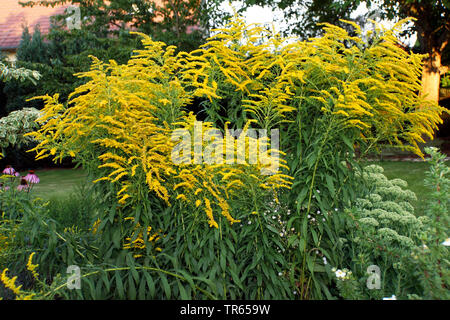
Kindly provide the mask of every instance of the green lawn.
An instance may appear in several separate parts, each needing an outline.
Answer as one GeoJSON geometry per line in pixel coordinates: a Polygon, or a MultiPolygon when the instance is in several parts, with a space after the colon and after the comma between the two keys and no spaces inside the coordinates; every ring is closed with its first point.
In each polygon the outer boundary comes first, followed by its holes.
{"type": "MultiPolygon", "coordinates": [[[[390,179],[399,178],[406,181],[408,184],[408,188],[414,192],[419,200],[414,204],[416,215],[424,215],[425,202],[428,196],[431,191],[424,185],[425,172],[429,170],[429,166],[428,162],[393,161],[376,161],[371,163],[380,165],[385,169],[384,174],[390,179]]],[[[449,160],[445,164],[450,165],[449,160]]]]}
{"type": "MultiPolygon", "coordinates": [[[[82,169],[51,169],[49,170],[37,170],[36,173],[41,179],[40,184],[36,185],[33,192],[36,196],[46,199],[55,198],[53,197],[61,198],[68,195],[72,192],[76,190],[76,187],[86,183],[91,183],[86,180],[86,175],[82,169]]],[[[398,178],[402,179],[408,182],[408,188],[416,193],[418,200],[415,204],[417,215],[423,215],[424,202],[429,192],[424,186],[423,182],[425,174],[429,166],[426,162],[387,161],[386,161],[374,161],[368,163],[381,165],[385,170],[385,174],[389,179],[398,178]]]]}
{"type": "MultiPolygon", "coordinates": [[[[40,179],[40,183],[34,186],[32,191],[35,196],[45,199],[49,199],[53,197],[63,197],[69,194],[76,189],[76,187],[86,183],[86,173],[81,169],[48,169],[44,170],[36,170],[35,172],[40,179]]],[[[26,175],[28,172],[21,172],[22,175],[26,175]]]]}

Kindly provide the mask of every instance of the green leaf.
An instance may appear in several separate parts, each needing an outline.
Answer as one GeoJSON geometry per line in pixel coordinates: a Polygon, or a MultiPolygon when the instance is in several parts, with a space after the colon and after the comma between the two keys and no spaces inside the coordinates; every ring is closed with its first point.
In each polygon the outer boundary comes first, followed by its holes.
{"type": "Polygon", "coordinates": [[[149,289],[150,298],[155,298],[156,292],[155,284],[153,279],[149,273],[145,270],[144,270],[143,274],[146,279],[147,285],[149,289]]]}
{"type": "Polygon", "coordinates": [[[168,282],[167,278],[165,274],[160,274],[160,277],[165,294],[168,300],[169,299],[171,298],[171,291],[170,286],[168,282]]]}
{"type": "Polygon", "coordinates": [[[138,291],[138,299],[141,300],[146,300],[146,280],[145,276],[140,279],[140,281],[138,291]]]}
{"type": "Polygon", "coordinates": [[[190,300],[191,298],[187,293],[183,285],[180,281],[177,281],[180,294],[181,299],[184,300],[190,300]]]}
{"type": "Polygon", "coordinates": [[[128,295],[128,299],[133,300],[137,299],[136,298],[136,290],[135,283],[132,276],[129,275],[128,278],[128,289],[127,291],[128,295]]]}
{"type": "Polygon", "coordinates": [[[330,192],[330,195],[334,196],[335,192],[335,188],[333,182],[333,178],[331,176],[327,175],[325,177],[326,179],[327,187],[330,192]]]}
{"type": "Polygon", "coordinates": [[[244,290],[244,287],[239,277],[235,271],[231,269],[229,269],[229,271],[231,275],[234,282],[241,290],[244,290]]]}
{"type": "Polygon", "coordinates": [[[116,286],[118,293],[120,299],[125,299],[125,295],[124,291],[123,282],[121,277],[119,271],[116,270],[115,273],[115,278],[116,286]]]}

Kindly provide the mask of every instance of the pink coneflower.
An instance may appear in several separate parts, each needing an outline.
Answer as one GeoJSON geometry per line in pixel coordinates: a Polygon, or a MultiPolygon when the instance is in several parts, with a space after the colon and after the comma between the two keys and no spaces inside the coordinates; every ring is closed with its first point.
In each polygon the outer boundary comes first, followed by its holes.
{"type": "Polygon", "coordinates": [[[24,177],[25,181],[31,184],[36,184],[40,182],[40,180],[36,174],[35,174],[33,170],[30,170],[28,174],[24,177]]]}
{"type": "Polygon", "coordinates": [[[0,183],[0,190],[5,190],[6,191],[10,189],[10,187],[8,186],[4,186],[3,183],[0,183]]]}
{"type": "Polygon", "coordinates": [[[19,173],[15,171],[16,170],[9,165],[7,165],[5,169],[4,169],[2,173],[6,175],[17,176],[15,177],[19,176],[19,173]]]}
{"type": "Polygon", "coordinates": [[[28,190],[29,187],[27,182],[25,178],[26,177],[21,177],[21,179],[20,183],[17,188],[18,191],[21,191],[28,190]]]}

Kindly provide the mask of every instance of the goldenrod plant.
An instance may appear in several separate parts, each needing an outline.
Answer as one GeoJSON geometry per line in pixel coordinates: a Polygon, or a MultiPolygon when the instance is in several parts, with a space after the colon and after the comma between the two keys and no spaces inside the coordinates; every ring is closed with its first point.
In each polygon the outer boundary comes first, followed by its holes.
{"type": "Polygon", "coordinates": [[[345,22],[354,28],[354,36],[344,29],[328,24],[323,24],[323,36],[302,41],[284,38],[260,26],[247,26],[242,18],[236,17],[226,27],[221,29],[201,48],[185,59],[197,67],[189,73],[193,86],[201,90],[215,89],[216,98],[211,94],[203,104],[208,118],[217,123],[231,122],[238,127],[249,119],[254,119],[260,127],[270,130],[279,129],[281,133],[281,148],[285,153],[290,175],[294,177],[293,184],[285,199],[291,208],[296,208],[296,214],[290,217],[288,226],[298,230],[297,239],[292,238],[290,243],[298,245],[298,250],[291,259],[291,280],[302,298],[317,298],[332,297],[326,285],[331,279],[326,277],[322,257],[336,262],[339,256],[339,211],[356,199],[358,180],[354,175],[354,169],[358,167],[357,160],[372,152],[387,146],[408,150],[423,156],[418,144],[424,142],[425,137],[432,138],[438,124],[442,123],[441,114],[447,110],[434,103],[423,99],[420,93],[421,87],[420,79],[423,56],[407,52],[400,47],[396,35],[407,20],[399,21],[390,31],[378,26],[373,32],[363,35],[359,26],[351,22],[345,22]]]}
{"type": "Polygon", "coordinates": [[[78,75],[88,80],[71,94],[67,104],[60,103],[57,95],[40,97],[45,103],[38,130],[28,135],[40,142],[33,150],[39,159],[50,156],[57,162],[68,156],[87,170],[95,186],[98,202],[88,236],[78,235],[76,228],[57,238],[65,244],[64,262],[80,266],[85,275],[82,280],[82,289],[63,293],[71,298],[150,298],[289,299],[334,298],[334,278],[327,266],[337,266],[342,256],[343,209],[358,198],[360,180],[357,159],[385,145],[390,145],[422,154],[418,146],[425,136],[432,137],[444,109],[420,97],[421,56],[403,51],[397,44],[396,32],[403,20],[391,30],[378,29],[365,37],[355,24],[355,37],[335,25],[323,24],[324,36],[303,41],[286,39],[259,26],[248,26],[237,15],[225,28],[219,29],[198,51],[175,53],[176,49],[140,33],[144,49],[135,51],[128,63],[121,65],[113,61],[103,62],[93,57],[92,69],[78,75]],[[253,146],[270,145],[269,151],[251,162],[253,146]],[[188,108],[200,106],[206,113],[206,121],[200,121],[188,108]],[[242,146],[230,137],[229,130],[243,130],[239,136],[246,143],[242,146]],[[247,133],[256,129],[266,130],[267,136],[254,137],[247,133]],[[272,147],[276,131],[281,135],[280,145],[272,147]],[[280,166],[268,166],[268,159],[278,159],[280,166]],[[178,162],[173,159],[174,150],[181,151],[178,162]],[[235,161],[244,153],[243,161],[235,161]],[[202,139],[195,138],[199,131],[202,139]]]}
{"type": "MultiPolygon", "coordinates": [[[[93,57],[91,70],[77,76],[90,78],[88,82],[72,92],[68,105],[58,103],[58,95],[41,97],[45,102],[42,116],[37,120],[43,127],[28,135],[41,142],[32,151],[37,153],[37,159],[52,156],[56,162],[68,156],[88,170],[93,181],[104,194],[99,201],[104,205],[95,218],[94,230],[99,242],[95,255],[116,266],[133,265],[165,265],[175,273],[197,277],[211,291],[209,297],[287,298],[292,295],[286,280],[276,275],[283,257],[272,244],[280,236],[274,231],[268,230],[260,214],[267,199],[276,199],[279,189],[289,189],[292,178],[279,170],[287,165],[280,159],[281,166],[264,175],[263,169],[271,170],[263,156],[255,163],[250,163],[248,149],[252,145],[268,144],[267,137],[257,138],[245,137],[244,163],[229,163],[221,156],[222,152],[236,158],[238,142],[229,138],[224,129],[225,138],[215,140],[223,145],[212,154],[212,163],[195,162],[197,140],[187,153],[194,156],[194,162],[175,163],[172,159],[173,150],[180,142],[171,138],[177,132],[191,133],[197,125],[203,138],[214,128],[214,123],[197,121],[195,115],[185,110],[194,97],[215,97],[214,88],[207,86],[195,86],[190,77],[196,66],[188,62],[190,55],[184,52],[175,55],[175,48],[142,35],[144,50],[137,50],[126,65],[118,65],[115,61],[102,62],[93,57]]],[[[200,295],[193,281],[180,284],[176,277],[168,280],[164,274],[158,274],[159,291],[141,292],[146,297],[164,294],[168,298],[179,295],[183,297],[200,295]]],[[[136,298],[140,288],[156,285],[148,282],[148,275],[124,274],[128,280],[117,286],[115,292],[102,291],[97,295],[87,291],[87,296],[98,297],[108,296],[136,298]]],[[[199,142],[203,159],[211,141],[204,138],[199,142]]],[[[122,282],[123,271],[112,274],[116,282],[122,282]]],[[[252,124],[249,120],[242,128],[244,137],[252,124]]],[[[275,149],[268,152],[274,157],[283,153],[275,149]]]]}

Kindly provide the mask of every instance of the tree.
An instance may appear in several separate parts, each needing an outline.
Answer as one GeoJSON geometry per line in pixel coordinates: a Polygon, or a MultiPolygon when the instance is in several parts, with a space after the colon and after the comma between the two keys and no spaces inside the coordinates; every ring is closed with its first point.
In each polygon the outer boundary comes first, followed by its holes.
{"type": "Polygon", "coordinates": [[[114,60],[120,64],[127,62],[132,51],[143,47],[137,36],[130,33],[130,29],[151,35],[156,40],[163,41],[169,45],[176,45],[179,50],[188,51],[195,49],[205,41],[209,28],[221,23],[226,15],[219,10],[220,0],[211,1],[189,0],[162,0],[158,1],[136,0],[119,0],[115,1],[97,0],[56,0],[54,1],[27,1],[20,4],[32,7],[37,5],[48,6],[71,4],[80,7],[82,22],[80,29],[68,29],[66,21],[71,12],[52,17],[52,26],[48,35],[44,37],[36,27],[32,37],[28,29],[24,29],[22,40],[17,53],[17,66],[37,70],[43,75],[41,82],[36,86],[16,81],[11,81],[5,85],[4,91],[8,99],[6,110],[10,112],[25,107],[34,107],[39,109],[43,106],[40,101],[25,102],[27,99],[38,95],[60,93],[60,101],[65,102],[69,93],[86,81],[73,75],[88,70],[91,64],[91,55],[103,61],[114,60]]]}
{"type": "Polygon", "coordinates": [[[125,63],[130,58],[130,52],[138,46],[139,40],[127,33],[121,34],[116,37],[100,38],[93,33],[85,29],[68,31],[57,28],[52,28],[45,42],[39,28],[35,28],[32,38],[27,28],[23,33],[22,40],[18,49],[16,65],[20,67],[39,71],[42,76],[41,80],[34,86],[27,82],[12,80],[5,84],[4,92],[7,97],[6,111],[10,112],[25,107],[34,107],[40,109],[43,104],[39,101],[25,101],[37,95],[60,93],[61,101],[65,102],[69,93],[86,81],[79,78],[73,74],[88,70],[92,61],[90,54],[107,61],[113,59],[120,63],[125,63]]]}
{"type": "MultiPolygon", "coordinates": [[[[426,59],[422,76],[423,93],[428,95],[428,99],[439,102],[439,92],[440,76],[448,70],[448,66],[442,65],[442,57],[450,39],[450,2],[446,0],[403,0],[399,2],[399,12],[401,16],[411,16],[415,18],[414,24],[422,52],[429,55],[426,59]]],[[[386,8],[386,15],[391,18],[395,13],[395,6],[393,6],[392,1],[384,0],[384,5],[386,8]]]]}
{"type": "MultiPolygon", "coordinates": [[[[21,5],[34,7],[35,5],[50,6],[70,4],[80,7],[82,22],[82,27],[100,36],[106,37],[110,33],[117,34],[126,29],[130,29],[148,34],[156,40],[163,41],[170,45],[175,45],[182,50],[189,51],[198,47],[208,35],[211,28],[217,26],[229,16],[219,8],[223,0],[206,1],[202,0],[160,0],[156,1],[146,0],[117,0],[113,1],[101,0],[94,1],[90,0],[36,0],[34,1],[20,1],[21,5]]],[[[68,17],[67,13],[57,17],[60,23],[68,17]]]]}
{"type": "Polygon", "coordinates": [[[334,24],[339,24],[339,19],[345,19],[350,20],[350,14],[362,3],[366,3],[369,8],[374,4],[378,4],[377,10],[381,17],[389,19],[411,17],[415,18],[412,30],[417,32],[421,52],[429,55],[424,61],[424,66],[422,78],[422,91],[431,101],[439,102],[439,90],[440,76],[448,70],[443,64],[442,58],[445,54],[450,37],[450,1],[446,0],[323,0],[282,0],[275,2],[264,0],[246,0],[247,7],[255,4],[262,5],[272,5],[284,10],[287,17],[296,21],[288,28],[298,35],[305,37],[316,34],[319,30],[314,24],[318,22],[328,22],[334,24]]]}

